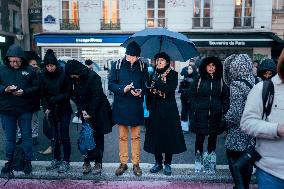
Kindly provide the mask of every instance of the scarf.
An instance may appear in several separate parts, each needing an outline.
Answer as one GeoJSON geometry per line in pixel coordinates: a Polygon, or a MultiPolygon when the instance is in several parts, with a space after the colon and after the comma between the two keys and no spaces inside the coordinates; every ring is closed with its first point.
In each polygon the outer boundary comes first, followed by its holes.
{"type": "MultiPolygon", "coordinates": [[[[172,69],[169,64],[167,65],[163,68],[161,69],[157,69],[156,75],[157,73],[157,78],[160,78],[163,83],[166,83],[166,78],[169,73],[172,69]]],[[[156,82],[152,81],[151,88],[150,87],[150,92],[153,94],[157,94],[161,97],[164,98],[166,97],[166,93],[159,90],[155,88],[154,87],[155,83],[156,82]]]]}

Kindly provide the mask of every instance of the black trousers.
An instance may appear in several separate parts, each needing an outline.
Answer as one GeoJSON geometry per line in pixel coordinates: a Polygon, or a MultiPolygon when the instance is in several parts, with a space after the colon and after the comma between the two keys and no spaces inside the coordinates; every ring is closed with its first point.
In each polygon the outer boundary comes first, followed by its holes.
{"type": "MultiPolygon", "coordinates": [[[[198,150],[202,155],[203,151],[203,144],[205,139],[205,135],[196,134],[195,147],[195,154],[196,154],[198,150]]],[[[216,150],[217,136],[218,135],[209,135],[208,140],[208,144],[207,149],[208,153],[212,153],[211,152],[216,150]]]]}
{"type": "MultiPolygon", "coordinates": [[[[234,173],[232,165],[246,152],[238,151],[226,150],[226,152],[228,160],[229,168],[235,184],[236,188],[239,188],[240,182],[240,181],[235,173],[234,173]]],[[[252,164],[243,168],[240,173],[241,173],[241,177],[242,181],[241,181],[243,184],[245,189],[249,189],[249,186],[252,174],[253,169],[253,165],[252,164]]]]}
{"type": "MultiPolygon", "coordinates": [[[[104,150],[104,135],[102,134],[103,135],[95,133],[94,134],[95,142],[97,146],[101,153],[101,156],[96,158],[95,161],[95,163],[102,163],[103,154],[104,150]]],[[[84,160],[84,162],[90,162],[90,159],[89,161],[86,157],[84,160]]]]}
{"type": "Polygon", "coordinates": [[[181,119],[179,120],[184,121],[188,121],[190,119],[189,116],[189,105],[190,107],[189,102],[189,100],[185,99],[181,99],[181,106],[182,104],[181,109],[181,119]]]}
{"type": "MultiPolygon", "coordinates": [[[[171,165],[172,159],[173,154],[169,153],[165,153],[165,158],[164,165],[168,164],[171,165]]],[[[157,153],[159,154],[154,154],[156,162],[156,163],[161,164],[162,164],[163,160],[163,156],[162,153],[157,153]]]]}

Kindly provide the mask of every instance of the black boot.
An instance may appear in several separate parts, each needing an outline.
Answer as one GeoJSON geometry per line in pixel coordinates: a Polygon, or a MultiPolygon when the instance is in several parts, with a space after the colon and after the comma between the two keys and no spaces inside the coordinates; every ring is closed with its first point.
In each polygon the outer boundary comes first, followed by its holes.
{"type": "Polygon", "coordinates": [[[24,166],[24,170],[23,170],[25,174],[30,174],[32,172],[32,168],[31,161],[27,161],[26,159],[24,166]]]}

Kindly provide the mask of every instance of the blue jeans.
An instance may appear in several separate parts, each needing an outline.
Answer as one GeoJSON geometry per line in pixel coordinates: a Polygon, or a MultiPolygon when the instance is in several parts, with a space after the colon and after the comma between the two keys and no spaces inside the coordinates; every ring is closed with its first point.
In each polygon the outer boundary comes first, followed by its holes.
{"type": "Polygon", "coordinates": [[[32,113],[21,113],[23,114],[13,115],[1,115],[3,129],[4,129],[5,136],[5,140],[6,158],[11,161],[16,145],[16,140],[17,126],[19,126],[22,138],[22,145],[25,155],[25,160],[30,161],[32,160],[32,131],[31,127],[32,113]]]}
{"type": "Polygon", "coordinates": [[[258,185],[258,189],[268,189],[266,188],[273,189],[277,189],[284,188],[284,180],[283,180],[272,175],[264,171],[259,168],[257,168],[256,173],[257,181],[258,185]]]}

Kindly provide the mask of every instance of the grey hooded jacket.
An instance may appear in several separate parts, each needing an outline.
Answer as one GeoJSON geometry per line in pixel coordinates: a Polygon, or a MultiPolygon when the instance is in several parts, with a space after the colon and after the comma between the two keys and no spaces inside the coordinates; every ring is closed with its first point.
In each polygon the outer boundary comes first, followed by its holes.
{"type": "Polygon", "coordinates": [[[223,78],[225,83],[229,86],[230,90],[230,104],[229,109],[226,114],[225,117],[228,129],[225,144],[226,149],[237,151],[243,151],[247,149],[250,145],[254,145],[254,141],[253,138],[241,131],[240,126],[240,122],[243,111],[245,106],[246,100],[248,94],[251,89],[242,81],[238,81],[241,79],[246,79],[253,87],[255,79],[253,75],[252,66],[252,62],[247,54],[240,54],[238,55],[234,54],[228,57],[227,57],[223,65],[224,67],[224,72],[223,78]]]}

